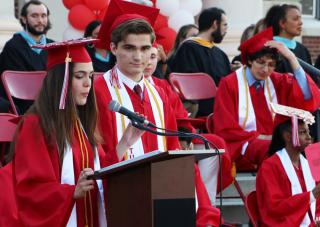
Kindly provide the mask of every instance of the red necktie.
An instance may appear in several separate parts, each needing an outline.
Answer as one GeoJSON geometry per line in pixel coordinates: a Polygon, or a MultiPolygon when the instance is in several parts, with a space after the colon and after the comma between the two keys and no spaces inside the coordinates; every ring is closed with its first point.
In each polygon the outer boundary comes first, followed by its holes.
{"type": "Polygon", "coordinates": [[[136,86],[135,84],[133,91],[134,89],[134,91],[139,97],[142,102],[143,98],[143,95],[142,90],[139,84],[137,84],[136,86]]]}

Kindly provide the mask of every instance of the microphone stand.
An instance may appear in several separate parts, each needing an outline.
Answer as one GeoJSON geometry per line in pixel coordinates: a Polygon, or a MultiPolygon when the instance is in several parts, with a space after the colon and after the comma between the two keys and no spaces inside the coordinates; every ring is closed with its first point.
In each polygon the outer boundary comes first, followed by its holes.
{"type": "MultiPolygon", "coordinates": [[[[154,130],[136,121],[131,120],[133,126],[139,129],[144,130],[157,135],[166,136],[176,137],[193,138],[197,138],[203,141],[205,145],[205,149],[208,150],[210,150],[210,144],[213,144],[209,141],[204,137],[200,135],[192,133],[188,133],[170,130],[154,127],[154,128],[166,131],[168,132],[160,132],[156,130],[154,130]]],[[[214,143],[213,145],[218,154],[219,152],[219,150],[215,147],[214,143]]]]}

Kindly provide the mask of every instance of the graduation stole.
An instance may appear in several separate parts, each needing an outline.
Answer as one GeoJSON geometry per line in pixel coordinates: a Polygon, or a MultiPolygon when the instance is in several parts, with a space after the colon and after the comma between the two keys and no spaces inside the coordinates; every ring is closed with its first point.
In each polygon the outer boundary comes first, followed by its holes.
{"type": "MultiPolygon", "coordinates": [[[[116,67],[115,67],[104,74],[104,78],[110,92],[112,99],[118,101],[121,105],[134,112],[134,109],[132,104],[131,99],[125,87],[123,82],[118,75],[122,72],[116,67]]],[[[163,103],[161,98],[156,89],[144,80],[145,89],[149,95],[153,114],[155,120],[155,124],[159,127],[164,127],[163,103]]],[[[118,142],[119,142],[127,126],[131,122],[128,118],[121,114],[116,112],[115,114],[116,120],[117,134],[117,138],[118,142]]],[[[134,158],[144,154],[144,150],[141,138],[139,138],[137,142],[126,152],[125,156],[125,160],[134,158]]],[[[165,137],[157,136],[158,149],[162,151],[166,151],[166,142],[165,137]]]]}
{"type": "MultiPolygon", "coordinates": [[[[246,131],[257,131],[256,124],[256,119],[253,107],[248,84],[246,76],[246,67],[242,67],[236,71],[238,86],[239,97],[238,104],[238,112],[239,116],[238,121],[239,125],[246,131]]],[[[265,80],[264,93],[269,110],[272,114],[273,120],[275,115],[272,111],[269,103],[278,103],[275,89],[272,81],[270,77],[265,80]]],[[[244,155],[246,151],[248,145],[247,141],[242,147],[241,154],[244,155]]]]}
{"type": "MultiPolygon", "coordinates": [[[[73,154],[70,144],[66,142],[66,147],[64,153],[61,175],[61,184],[75,185],[74,171],[73,154]]],[[[106,224],[105,214],[104,199],[104,192],[102,183],[101,179],[96,181],[99,190],[98,197],[98,213],[100,226],[105,226],[104,223],[106,224]]],[[[85,163],[85,159],[84,155],[86,155],[87,161],[88,162],[88,155],[85,143],[84,142],[84,135],[86,135],[82,127],[80,122],[77,122],[76,126],[77,134],[80,144],[80,149],[84,151],[82,159],[82,169],[87,167],[87,163],[85,163]]],[[[69,227],[73,227],[77,226],[77,221],[76,204],[75,202],[70,216],[68,222],[66,226],[69,227]]],[[[100,170],[100,162],[98,152],[96,146],[94,149],[95,154],[94,163],[94,170],[100,170]]],[[[93,222],[92,204],[89,204],[91,209],[91,219],[93,222]]],[[[89,200],[92,201],[90,193],[88,193],[90,197],[89,200]]],[[[86,224],[88,224],[86,216],[86,224]]],[[[92,222],[90,226],[93,226],[92,222]]],[[[88,209],[87,207],[84,208],[88,209]]]]}
{"type": "Polygon", "coordinates": [[[197,37],[191,37],[185,40],[190,40],[200,45],[210,48],[210,49],[215,46],[214,42],[207,41],[202,39],[203,38],[197,37]]]}
{"type": "MultiPolygon", "coordinates": [[[[302,193],[302,188],[300,184],[299,180],[293,165],[287,152],[285,148],[284,148],[276,153],[278,156],[291,184],[291,187],[292,195],[294,195],[302,193]]],[[[300,162],[302,169],[304,180],[306,185],[307,191],[310,191],[310,193],[315,186],[315,182],[311,174],[311,171],[307,161],[300,153],[300,162]]],[[[308,227],[311,222],[307,212],[300,226],[304,226],[308,227]]],[[[310,204],[310,208],[312,216],[313,217],[315,217],[316,202],[314,202],[310,204]]]]}

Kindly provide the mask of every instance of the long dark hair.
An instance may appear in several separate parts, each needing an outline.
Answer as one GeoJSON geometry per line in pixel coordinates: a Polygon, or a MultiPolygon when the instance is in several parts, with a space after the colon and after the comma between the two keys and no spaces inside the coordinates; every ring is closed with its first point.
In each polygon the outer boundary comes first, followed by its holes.
{"type": "MultiPolygon", "coordinates": [[[[71,88],[72,84],[74,63],[69,63],[69,69],[70,75],[69,80],[68,91],[66,99],[65,110],[59,110],[59,106],[60,96],[63,84],[65,68],[65,64],[61,64],[57,65],[48,71],[46,78],[44,79],[42,87],[37,98],[26,114],[35,114],[39,116],[40,124],[44,134],[46,142],[49,146],[58,146],[58,150],[61,164],[63,160],[64,149],[66,148],[66,142],[72,145],[72,137],[77,119],[79,118],[89,141],[92,147],[97,145],[97,143],[100,138],[96,127],[97,119],[97,110],[96,101],[93,88],[91,88],[85,105],[81,106],[77,106],[73,99],[72,89],[71,88]]],[[[12,159],[14,150],[14,142],[11,148],[9,159],[12,159]]],[[[19,125],[17,128],[17,133],[19,130],[19,125]]]]}
{"type": "Polygon", "coordinates": [[[279,26],[280,21],[285,20],[288,10],[292,9],[296,9],[300,11],[298,7],[296,5],[284,4],[282,5],[275,5],[271,7],[268,11],[266,15],[265,20],[266,27],[272,26],[273,28],[273,32],[275,36],[279,35],[281,31],[280,24],[279,26]]]}
{"type": "Polygon", "coordinates": [[[291,130],[291,120],[288,120],[279,124],[274,128],[271,142],[269,147],[268,154],[270,156],[271,156],[278,151],[286,147],[286,143],[284,139],[283,134],[285,132],[290,132],[291,130]]]}

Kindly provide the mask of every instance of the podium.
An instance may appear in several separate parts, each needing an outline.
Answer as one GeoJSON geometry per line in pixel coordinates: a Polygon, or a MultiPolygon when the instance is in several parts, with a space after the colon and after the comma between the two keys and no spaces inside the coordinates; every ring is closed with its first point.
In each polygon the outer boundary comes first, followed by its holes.
{"type": "Polygon", "coordinates": [[[156,151],[148,153],[130,160],[123,161],[94,172],[93,179],[106,179],[106,212],[108,227],[195,227],[196,220],[195,219],[196,210],[195,205],[194,162],[217,154],[215,150],[192,150],[188,151],[168,151],[166,152],[156,151]]]}

